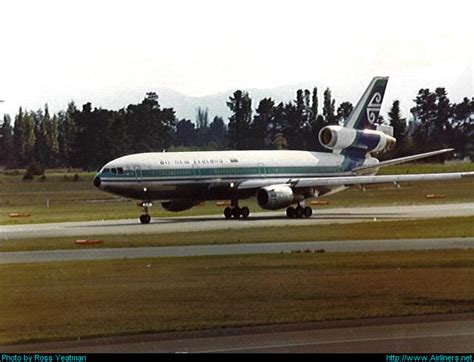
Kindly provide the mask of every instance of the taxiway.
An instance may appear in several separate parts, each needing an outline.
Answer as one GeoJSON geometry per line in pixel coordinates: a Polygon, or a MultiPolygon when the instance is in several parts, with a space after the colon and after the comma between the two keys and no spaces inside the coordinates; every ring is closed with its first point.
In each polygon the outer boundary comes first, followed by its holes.
{"type": "Polygon", "coordinates": [[[474,216],[474,203],[457,203],[453,204],[439,204],[404,206],[356,207],[323,209],[315,207],[313,215],[310,219],[287,219],[283,211],[253,213],[247,220],[227,220],[221,215],[185,217],[171,217],[153,218],[151,223],[147,225],[140,224],[138,219],[116,220],[101,220],[97,221],[36,224],[6,225],[0,227],[0,240],[73,236],[81,236],[94,237],[102,235],[119,234],[125,235],[130,234],[149,234],[187,232],[218,230],[231,230],[256,227],[282,227],[290,225],[313,225],[347,223],[354,223],[368,221],[437,218],[441,217],[474,216]]]}

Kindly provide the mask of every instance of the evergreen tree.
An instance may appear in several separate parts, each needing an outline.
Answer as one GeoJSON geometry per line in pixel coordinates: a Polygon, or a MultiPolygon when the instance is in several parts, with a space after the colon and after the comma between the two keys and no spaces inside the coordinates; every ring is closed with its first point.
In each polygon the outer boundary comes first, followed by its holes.
{"type": "Polygon", "coordinates": [[[316,120],[317,117],[319,113],[318,104],[318,98],[317,91],[317,87],[314,87],[313,90],[312,96],[311,113],[312,117],[311,118],[312,121],[316,120]]]}
{"type": "Polygon", "coordinates": [[[7,167],[14,167],[14,155],[13,132],[13,128],[11,124],[11,120],[9,115],[5,114],[4,116],[3,123],[1,128],[0,149],[0,162],[4,164],[7,167]]]}
{"type": "Polygon", "coordinates": [[[421,152],[429,151],[435,148],[444,147],[448,146],[449,142],[449,135],[451,132],[451,127],[449,120],[452,114],[452,107],[446,93],[445,88],[437,88],[434,93],[427,89],[420,89],[415,101],[415,106],[411,110],[415,118],[416,124],[416,129],[414,135],[414,139],[415,143],[421,152]]]}
{"type": "Polygon", "coordinates": [[[332,97],[331,92],[329,88],[327,88],[324,93],[323,114],[324,117],[327,123],[331,125],[337,123],[337,122],[335,114],[335,101],[332,97]]]}
{"type": "Polygon", "coordinates": [[[231,149],[241,150],[250,148],[250,128],[252,111],[251,104],[251,99],[247,93],[237,89],[229,99],[227,105],[233,113],[229,119],[228,132],[229,145],[231,149]]]}
{"type": "Polygon", "coordinates": [[[251,147],[253,149],[269,149],[273,140],[270,136],[270,129],[274,121],[274,110],[275,102],[270,98],[263,98],[259,103],[253,122],[251,126],[251,138],[252,142],[251,147]]]}
{"type": "MultiPolygon", "coordinates": [[[[74,148],[76,144],[77,128],[75,118],[78,112],[78,111],[74,102],[70,101],[67,108],[66,112],[60,112],[58,115],[58,145],[60,157],[62,161],[66,166],[71,167],[74,163],[73,157],[75,152],[74,148]]],[[[125,139],[120,141],[124,143],[125,139]]]]}
{"type": "Polygon", "coordinates": [[[398,143],[402,142],[405,135],[406,127],[406,119],[401,117],[400,104],[400,100],[396,100],[392,103],[392,107],[388,113],[389,120],[389,124],[393,127],[393,135],[395,139],[396,139],[398,143]]]}
{"type": "Polygon", "coordinates": [[[466,96],[461,103],[453,105],[453,110],[452,133],[451,137],[452,145],[460,157],[463,158],[470,155],[473,149],[471,149],[474,144],[472,138],[474,135],[474,97],[471,101],[466,96]]]}
{"type": "Polygon", "coordinates": [[[349,116],[353,110],[353,106],[351,102],[342,102],[339,106],[337,110],[337,114],[336,119],[337,119],[337,123],[341,124],[348,119],[349,116]]]}
{"type": "Polygon", "coordinates": [[[176,141],[175,146],[181,146],[188,147],[196,145],[196,132],[194,123],[189,120],[183,119],[176,124],[176,141]]]}
{"type": "Polygon", "coordinates": [[[209,126],[208,137],[209,135],[209,142],[214,142],[220,149],[224,147],[225,147],[225,145],[227,133],[226,127],[224,121],[222,117],[215,116],[213,120],[209,126]]]}
{"type": "Polygon", "coordinates": [[[25,165],[30,163],[35,160],[35,144],[36,140],[35,133],[35,116],[33,112],[26,112],[23,117],[24,129],[24,157],[25,165]]]}
{"type": "Polygon", "coordinates": [[[196,122],[197,126],[197,137],[196,144],[202,146],[207,144],[208,142],[208,108],[204,108],[198,107],[197,112],[196,122]]]}

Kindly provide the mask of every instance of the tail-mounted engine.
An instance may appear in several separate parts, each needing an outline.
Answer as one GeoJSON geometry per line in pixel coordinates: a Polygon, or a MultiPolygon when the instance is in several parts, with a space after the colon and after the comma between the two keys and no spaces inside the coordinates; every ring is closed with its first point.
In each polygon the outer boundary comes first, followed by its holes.
{"type": "Polygon", "coordinates": [[[342,150],[348,148],[355,148],[369,152],[377,152],[391,148],[395,145],[397,139],[379,130],[360,130],[332,125],[323,128],[319,134],[319,141],[323,147],[333,150],[342,150]]]}

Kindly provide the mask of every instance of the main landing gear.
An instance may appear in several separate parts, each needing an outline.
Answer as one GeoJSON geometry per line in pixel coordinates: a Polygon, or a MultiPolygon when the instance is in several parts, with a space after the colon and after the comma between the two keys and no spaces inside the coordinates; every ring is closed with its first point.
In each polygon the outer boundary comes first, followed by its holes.
{"type": "Polygon", "coordinates": [[[250,213],[250,211],[248,207],[244,207],[240,208],[238,205],[238,200],[232,200],[231,205],[231,207],[226,207],[224,210],[224,215],[226,219],[228,219],[232,218],[239,219],[241,216],[243,219],[247,219],[250,213]]]}
{"type": "Polygon", "coordinates": [[[308,206],[304,207],[299,204],[296,208],[292,207],[291,206],[286,209],[286,214],[288,218],[307,218],[311,217],[312,213],[312,209],[308,206]]]}
{"type": "Polygon", "coordinates": [[[143,202],[139,204],[138,205],[143,207],[144,213],[145,214],[140,215],[139,219],[142,224],[149,224],[151,220],[151,218],[148,211],[148,208],[153,206],[154,205],[150,202],[143,202]]]}

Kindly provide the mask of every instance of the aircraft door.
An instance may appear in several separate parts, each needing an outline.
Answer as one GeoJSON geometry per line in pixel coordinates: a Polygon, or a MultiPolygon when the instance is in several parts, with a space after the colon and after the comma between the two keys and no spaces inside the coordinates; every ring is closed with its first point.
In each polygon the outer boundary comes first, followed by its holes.
{"type": "Polygon", "coordinates": [[[259,176],[262,177],[266,177],[266,171],[264,163],[258,163],[258,168],[259,176]]]}
{"type": "Polygon", "coordinates": [[[141,183],[142,181],[142,170],[140,166],[136,165],[134,166],[135,174],[135,178],[138,183],[141,183]]]}
{"type": "Polygon", "coordinates": [[[193,164],[192,168],[193,172],[193,176],[196,181],[199,178],[200,174],[200,170],[199,165],[195,164],[193,164]]]}

